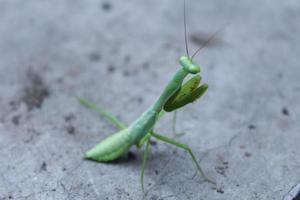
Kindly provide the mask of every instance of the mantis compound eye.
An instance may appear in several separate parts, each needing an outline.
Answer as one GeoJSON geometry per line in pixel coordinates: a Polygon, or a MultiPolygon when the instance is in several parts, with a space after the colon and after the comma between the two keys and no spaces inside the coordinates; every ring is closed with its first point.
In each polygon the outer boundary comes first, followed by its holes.
{"type": "Polygon", "coordinates": [[[200,67],[198,65],[194,64],[193,64],[189,66],[189,72],[193,74],[199,73],[200,71],[200,67]]]}
{"type": "Polygon", "coordinates": [[[200,72],[200,67],[192,61],[189,57],[185,56],[181,56],[179,60],[180,65],[182,66],[184,70],[192,74],[196,74],[200,72]]]}

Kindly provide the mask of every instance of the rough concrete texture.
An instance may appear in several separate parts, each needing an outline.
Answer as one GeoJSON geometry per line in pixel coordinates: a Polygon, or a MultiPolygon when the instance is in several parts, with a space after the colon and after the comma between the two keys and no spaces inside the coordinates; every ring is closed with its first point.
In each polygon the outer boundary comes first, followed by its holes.
{"type": "MultiPolygon", "coordinates": [[[[131,122],[155,100],[166,83],[178,67],[177,58],[184,53],[183,20],[183,0],[113,0],[109,1],[93,0],[88,1],[76,0],[0,0],[0,195],[0,199],[24,199],[121,200],[142,199],[139,180],[143,150],[132,148],[129,154],[116,163],[104,164],[83,160],[83,153],[116,129],[93,111],[86,109],[77,102],[75,95],[82,96],[98,103],[127,123],[131,122]]],[[[201,52],[196,59],[201,66],[203,79],[211,86],[205,96],[197,102],[179,111],[178,129],[187,133],[178,139],[191,147],[208,175],[217,181],[217,187],[203,181],[196,173],[194,165],[186,152],[161,142],[153,143],[145,176],[147,198],[153,200],[181,200],[185,199],[208,200],[281,200],[300,179],[300,155],[299,151],[300,131],[300,103],[299,63],[300,47],[300,4],[298,0],[256,0],[250,1],[188,0],[187,10],[190,51],[194,51],[207,36],[225,24],[230,23],[210,46],[201,52]]],[[[167,115],[156,125],[156,130],[172,138],[171,115],[167,115]]]]}

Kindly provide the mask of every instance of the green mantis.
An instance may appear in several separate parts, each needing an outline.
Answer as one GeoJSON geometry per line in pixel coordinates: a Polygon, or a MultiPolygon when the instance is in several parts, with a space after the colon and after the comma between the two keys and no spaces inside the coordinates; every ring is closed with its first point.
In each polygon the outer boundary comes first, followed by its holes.
{"type": "Polygon", "coordinates": [[[148,155],[150,138],[155,138],[164,142],[178,147],[187,151],[191,157],[200,175],[207,181],[213,183],[215,183],[205,175],[193,152],[188,145],[180,143],[173,139],[154,132],[154,126],[163,114],[167,112],[174,112],[190,103],[194,102],[202,96],[208,88],[208,84],[201,84],[200,67],[193,60],[194,57],[203,46],[198,49],[192,56],[189,56],[187,41],[186,26],[185,1],[184,2],[184,22],[185,33],[186,55],[179,58],[180,67],[168,83],[159,97],[150,107],[128,126],[127,126],[109,113],[95,104],[83,98],[79,98],[80,103],[90,108],[95,110],[115,125],[116,125],[119,131],[107,137],[98,144],[88,151],[87,151],[84,158],[100,162],[107,162],[115,160],[127,152],[131,146],[135,145],[139,147],[146,143],[143,159],[141,174],[141,185],[144,195],[144,172],[148,155]],[[189,75],[192,76],[188,81],[184,82],[185,78],[189,75]]]}

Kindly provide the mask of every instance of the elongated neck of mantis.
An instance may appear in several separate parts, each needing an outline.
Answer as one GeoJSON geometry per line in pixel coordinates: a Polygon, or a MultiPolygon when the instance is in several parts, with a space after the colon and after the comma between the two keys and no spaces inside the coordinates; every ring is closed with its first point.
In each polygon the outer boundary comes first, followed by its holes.
{"type": "Polygon", "coordinates": [[[188,74],[189,73],[182,68],[180,68],[176,73],[169,83],[167,85],[157,101],[154,103],[153,108],[158,114],[161,110],[162,110],[164,105],[167,101],[180,87],[181,86],[184,79],[188,74]]]}

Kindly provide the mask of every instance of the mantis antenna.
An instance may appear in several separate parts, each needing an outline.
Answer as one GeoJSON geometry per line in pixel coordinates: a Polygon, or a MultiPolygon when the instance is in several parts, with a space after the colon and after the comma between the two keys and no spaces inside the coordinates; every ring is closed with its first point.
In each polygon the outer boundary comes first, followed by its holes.
{"type": "Polygon", "coordinates": [[[209,42],[213,41],[211,40],[215,38],[215,36],[225,29],[228,25],[230,23],[226,23],[225,25],[213,33],[204,43],[204,44],[199,47],[192,56],[191,59],[192,60],[197,53],[209,44],[209,42]]]}
{"type": "Polygon", "coordinates": [[[188,45],[187,36],[187,32],[186,17],[186,0],[184,0],[184,14],[183,12],[184,16],[184,29],[185,41],[186,53],[188,57],[190,57],[189,54],[188,45]]]}

